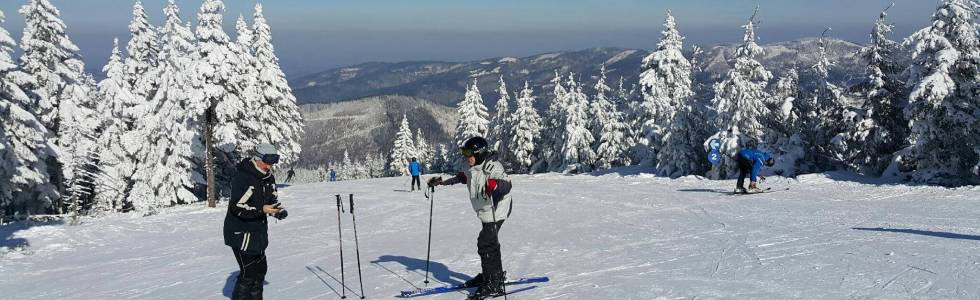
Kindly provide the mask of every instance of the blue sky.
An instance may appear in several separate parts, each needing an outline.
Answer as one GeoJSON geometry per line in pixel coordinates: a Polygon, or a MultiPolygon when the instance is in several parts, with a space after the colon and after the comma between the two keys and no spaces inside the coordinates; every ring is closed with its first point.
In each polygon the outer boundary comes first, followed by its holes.
{"type": "MultiPolygon", "coordinates": [[[[926,25],[937,4],[934,0],[662,0],[374,0],[276,0],[263,1],[284,70],[290,75],[298,75],[340,66],[372,61],[435,60],[465,61],[500,56],[525,56],[543,52],[607,46],[650,49],[657,43],[666,10],[671,8],[688,43],[710,45],[737,41],[741,38],[739,25],[744,23],[756,5],[760,6],[758,33],[763,42],[788,40],[819,35],[824,28],[833,27],[832,36],[863,43],[878,13],[893,2],[897,5],[888,12],[896,26],[896,39],[903,38],[913,31],[926,25]]],[[[118,36],[123,43],[128,39],[127,25],[131,17],[132,2],[123,0],[50,0],[59,8],[73,38],[80,47],[90,70],[99,70],[109,55],[112,38],[118,36]]],[[[1,0],[0,8],[7,16],[5,27],[19,40],[24,22],[16,10],[27,0],[1,0]]],[[[250,18],[255,1],[227,0],[226,28],[233,35],[234,20],[241,13],[250,18]]],[[[162,8],[167,0],[145,0],[144,4],[155,23],[162,23],[162,8]]],[[[200,0],[177,0],[185,20],[195,18],[200,0]]]]}

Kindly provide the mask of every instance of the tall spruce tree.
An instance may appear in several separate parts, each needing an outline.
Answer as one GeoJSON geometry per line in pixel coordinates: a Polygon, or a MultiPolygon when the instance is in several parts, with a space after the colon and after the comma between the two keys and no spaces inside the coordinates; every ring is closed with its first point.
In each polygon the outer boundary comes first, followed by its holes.
{"type": "Polygon", "coordinates": [[[517,172],[529,172],[534,159],[536,142],[539,141],[540,125],[541,120],[534,106],[535,97],[528,81],[525,81],[524,87],[517,99],[517,107],[512,117],[513,125],[510,132],[511,158],[513,165],[517,172]]]}
{"type": "Polygon", "coordinates": [[[510,165],[509,159],[510,145],[509,135],[511,131],[512,122],[509,107],[510,96],[505,82],[501,75],[498,90],[499,98],[495,107],[496,112],[490,122],[489,130],[490,128],[489,140],[498,153],[502,163],[506,166],[510,165]]]}
{"type": "MultiPolygon", "coordinates": [[[[46,162],[56,156],[56,146],[50,142],[51,135],[39,119],[25,107],[33,103],[24,89],[31,78],[26,74],[18,70],[12,56],[16,44],[6,29],[0,26],[0,161],[0,213],[6,215],[40,213],[47,209],[59,195],[57,188],[51,181],[46,162]]],[[[0,25],[5,21],[5,14],[0,10],[0,25]]]]}
{"type": "Polygon", "coordinates": [[[627,126],[623,119],[622,113],[617,109],[617,105],[610,99],[611,89],[606,83],[606,69],[604,65],[600,69],[600,75],[594,88],[596,94],[591,103],[590,108],[592,134],[595,138],[594,147],[596,156],[595,165],[596,169],[606,169],[630,164],[630,160],[626,153],[628,147],[627,126]]]}
{"type": "Polygon", "coordinates": [[[278,146],[284,162],[288,163],[297,161],[301,151],[300,139],[303,133],[303,119],[299,112],[295,97],[280,66],[272,41],[272,33],[264,14],[262,4],[256,4],[255,9],[253,31],[254,35],[253,52],[255,58],[258,78],[257,85],[261,103],[267,106],[274,126],[267,126],[261,131],[267,136],[266,141],[278,146]]]}
{"type": "MultiPolygon", "coordinates": [[[[691,65],[683,53],[683,38],[677,29],[675,20],[670,11],[667,11],[663,31],[657,50],[644,58],[642,67],[644,71],[640,76],[640,83],[644,101],[642,105],[643,109],[644,134],[648,145],[652,150],[650,154],[654,156],[665,146],[665,136],[670,127],[675,108],[693,96],[691,74],[691,65]]],[[[655,161],[657,157],[648,157],[649,161],[655,161]]]]}
{"type": "Polygon", "coordinates": [[[737,174],[737,167],[736,154],[740,148],[755,143],[759,143],[765,135],[764,118],[770,113],[765,105],[769,96],[765,89],[773,75],[755,58],[764,54],[764,50],[756,43],[755,26],[755,13],[744,26],[745,32],[742,45],[736,48],[734,56],[734,65],[721,82],[715,84],[715,96],[713,104],[717,113],[716,124],[719,131],[705,141],[705,145],[712,139],[718,138],[721,142],[721,151],[723,159],[720,165],[712,169],[709,175],[715,178],[726,178],[737,174]]]}
{"type": "Polygon", "coordinates": [[[895,154],[907,144],[908,132],[908,122],[902,112],[905,106],[906,94],[899,77],[901,72],[897,59],[900,50],[898,43],[887,38],[894,26],[887,22],[887,9],[879,15],[870,35],[870,44],[857,52],[868,64],[866,68],[866,100],[862,108],[864,118],[853,134],[854,143],[858,144],[855,156],[851,162],[852,167],[863,173],[876,176],[881,175],[890,164],[895,154]]]}
{"type": "Polygon", "coordinates": [[[584,93],[581,86],[574,80],[574,74],[570,74],[568,81],[568,91],[565,112],[566,119],[563,136],[567,137],[562,144],[561,150],[562,160],[561,167],[555,171],[579,173],[582,172],[588,172],[592,170],[595,162],[595,153],[592,148],[594,138],[591,132],[588,128],[588,98],[584,93]]]}
{"type": "Polygon", "coordinates": [[[408,165],[411,159],[416,154],[416,149],[413,141],[412,134],[407,117],[408,116],[404,114],[391,151],[389,169],[394,176],[405,176],[409,175],[408,165]]]}
{"type": "Polygon", "coordinates": [[[968,184],[980,182],[977,171],[980,164],[977,126],[978,118],[976,113],[980,107],[980,98],[976,94],[980,80],[978,65],[980,61],[980,42],[976,20],[977,3],[967,0],[944,0],[933,15],[931,25],[916,32],[905,41],[912,47],[912,61],[908,70],[909,76],[908,81],[912,89],[905,115],[911,122],[911,136],[912,144],[909,155],[914,162],[913,181],[949,184],[968,184]]]}

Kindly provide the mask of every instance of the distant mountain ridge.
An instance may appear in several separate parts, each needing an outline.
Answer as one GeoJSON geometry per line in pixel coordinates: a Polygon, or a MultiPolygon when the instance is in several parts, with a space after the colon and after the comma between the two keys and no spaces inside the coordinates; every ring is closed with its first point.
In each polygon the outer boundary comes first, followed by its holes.
{"type": "MultiPolygon", "coordinates": [[[[562,74],[575,73],[590,88],[601,66],[605,64],[611,84],[616,85],[620,77],[624,78],[627,87],[637,83],[642,60],[651,51],[639,49],[604,48],[594,48],[585,50],[552,52],[525,57],[500,57],[468,62],[448,62],[428,61],[385,63],[366,63],[334,69],[293,79],[291,83],[299,103],[332,103],[383,95],[400,95],[426,99],[438,104],[455,105],[462,97],[468,84],[476,79],[488,107],[492,107],[497,98],[497,81],[502,74],[512,93],[526,80],[530,81],[536,95],[543,98],[550,98],[550,85],[556,69],[562,74]]],[[[808,38],[794,41],[779,42],[762,45],[767,53],[759,60],[778,76],[795,65],[805,80],[807,71],[817,60],[817,38],[808,38]]],[[[828,38],[826,44],[828,57],[835,65],[831,72],[831,80],[846,85],[853,82],[863,76],[864,65],[855,54],[861,45],[843,40],[828,38]]],[[[736,45],[718,45],[704,49],[703,59],[710,78],[698,78],[704,84],[710,84],[725,74],[729,68],[729,59],[735,50],[736,45]]],[[[687,45],[687,50],[691,51],[691,45],[687,45]]]]}

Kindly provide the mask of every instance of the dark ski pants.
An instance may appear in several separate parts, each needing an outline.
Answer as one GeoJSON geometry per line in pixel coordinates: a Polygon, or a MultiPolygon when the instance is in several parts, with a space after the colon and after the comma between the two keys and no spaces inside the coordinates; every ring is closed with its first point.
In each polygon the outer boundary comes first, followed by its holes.
{"type": "Polygon", "coordinates": [[[412,176],[411,190],[413,191],[417,188],[415,187],[418,186],[418,189],[421,190],[420,176],[412,176]]]}
{"type": "Polygon", "coordinates": [[[485,278],[489,278],[488,276],[495,274],[501,274],[503,270],[501,259],[500,246],[497,234],[505,220],[502,220],[495,223],[482,223],[482,227],[477,241],[478,253],[480,255],[482,272],[485,278]]]}
{"type": "Polygon", "coordinates": [[[267,261],[264,253],[258,255],[248,254],[238,249],[232,248],[234,252],[240,271],[238,275],[232,297],[233,300],[245,300],[249,299],[254,300],[262,300],[264,280],[267,270],[267,261]]]}
{"type": "Polygon", "coordinates": [[[753,161],[750,160],[738,154],[738,160],[739,176],[737,182],[737,188],[744,189],[744,181],[747,176],[751,174],[751,171],[753,167],[753,161]]]}

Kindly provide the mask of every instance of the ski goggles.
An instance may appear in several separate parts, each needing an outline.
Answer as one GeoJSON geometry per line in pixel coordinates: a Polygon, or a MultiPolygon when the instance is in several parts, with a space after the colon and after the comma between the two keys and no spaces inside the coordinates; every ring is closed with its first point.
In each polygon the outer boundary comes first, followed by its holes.
{"type": "Polygon", "coordinates": [[[464,156],[462,157],[468,157],[475,156],[476,153],[470,149],[464,148],[459,148],[460,153],[464,156]]]}
{"type": "Polygon", "coordinates": [[[259,157],[261,161],[267,164],[273,165],[278,163],[280,159],[280,155],[276,154],[259,154],[259,157]]]}

